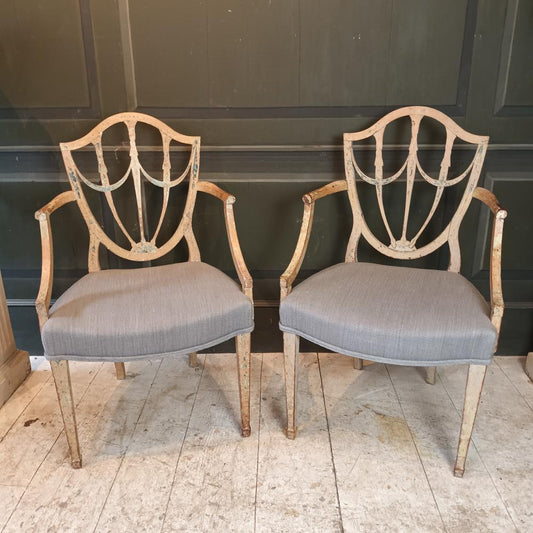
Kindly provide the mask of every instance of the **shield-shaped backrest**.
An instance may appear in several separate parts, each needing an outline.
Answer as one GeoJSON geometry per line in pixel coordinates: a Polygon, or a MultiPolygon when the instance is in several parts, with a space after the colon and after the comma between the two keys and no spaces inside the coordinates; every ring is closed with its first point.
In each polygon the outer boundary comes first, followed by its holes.
{"type": "Polygon", "coordinates": [[[450,259],[449,270],[458,272],[460,267],[460,252],[458,240],[459,227],[471,200],[473,192],[478,182],[489,138],[471,134],[463,129],[447,116],[437,110],[425,107],[406,107],[391,112],[365,131],[344,134],[344,158],[348,192],[354,219],[354,224],[346,255],[347,261],[355,261],[357,253],[357,246],[361,235],[377,250],[390,257],[398,259],[415,259],[427,255],[446,243],[450,245],[450,259]],[[440,165],[440,172],[433,177],[426,172],[419,161],[418,150],[418,135],[422,120],[436,120],[445,128],[446,138],[443,156],[440,165]],[[383,167],[383,141],[386,128],[392,123],[409,116],[411,135],[407,157],[398,170],[390,175],[385,175],[383,167]],[[456,186],[465,179],[467,180],[461,199],[455,212],[442,232],[430,242],[417,249],[417,241],[427,227],[435,213],[446,188],[456,186]],[[386,244],[376,237],[367,224],[358,195],[357,177],[374,187],[381,216],[390,243],[386,244]],[[416,176],[435,187],[434,198],[424,222],[413,234],[408,235],[408,224],[413,198],[413,189],[416,176]],[[387,214],[383,198],[383,190],[385,186],[399,179],[405,175],[405,205],[400,234],[394,236],[387,214]],[[474,153],[471,161],[459,175],[450,178],[449,173],[453,148],[457,138],[475,147],[474,153]],[[371,177],[363,171],[358,163],[357,142],[374,138],[375,144],[374,173],[371,177]]]}
{"type": "Polygon", "coordinates": [[[69,181],[90,233],[89,260],[89,271],[98,270],[98,250],[100,243],[120,257],[135,261],[147,261],[157,259],[172,250],[183,237],[189,246],[190,259],[199,261],[199,254],[192,230],[192,217],[196,196],[199,170],[200,148],[200,138],[183,135],[173,130],[159,120],[144,114],[131,112],[116,114],[103,121],[89,133],[80,139],[60,145],[69,181]],[[121,176],[110,176],[104,157],[102,145],[102,136],[109,128],[122,122],[127,130],[129,150],[129,166],[121,176]],[[158,179],[147,172],[140,162],[136,141],[136,128],[140,123],[147,124],[160,132],[162,147],[162,178],[158,179]],[[162,243],[157,243],[169,203],[170,190],[184,181],[189,176],[188,192],[183,213],[180,221],[172,235],[162,243]],[[97,220],[84,192],[85,187],[102,194],[115,220],[117,227],[127,240],[129,248],[119,245],[113,237],[108,234],[97,220]],[[136,217],[137,236],[134,238],[119,215],[114,194],[128,182],[132,182],[136,217]],[[162,204],[158,222],[151,236],[147,237],[145,214],[146,204],[144,196],[146,182],[162,190],[162,204]],[[73,156],[73,151],[90,149],[94,153],[97,170],[97,179],[90,179],[81,172],[73,156]],[[173,140],[190,148],[190,156],[184,170],[180,169],[178,175],[174,176],[170,158],[170,145],[173,140]]]}

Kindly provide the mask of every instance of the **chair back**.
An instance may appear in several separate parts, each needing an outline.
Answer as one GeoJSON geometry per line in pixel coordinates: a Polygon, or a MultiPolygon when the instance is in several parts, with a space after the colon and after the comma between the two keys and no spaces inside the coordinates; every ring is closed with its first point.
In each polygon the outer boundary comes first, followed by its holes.
{"type": "Polygon", "coordinates": [[[200,156],[200,137],[182,135],[155,118],[141,113],[128,112],[114,115],[104,120],[86,135],[78,140],[64,143],[60,145],[69,181],[90,234],[89,257],[89,271],[99,270],[98,252],[100,243],[118,256],[133,261],[148,261],[156,259],[171,251],[184,237],[187,241],[190,260],[200,260],[199,251],[192,229],[192,215],[196,198],[200,156]],[[109,128],[120,123],[124,124],[128,133],[129,165],[125,173],[117,179],[111,179],[104,157],[102,142],[102,136],[109,128]],[[161,137],[162,147],[162,179],[155,178],[147,172],[140,162],[136,141],[136,126],[140,123],[147,124],[158,130],[161,137]],[[158,239],[169,204],[170,190],[184,181],[189,176],[188,192],[182,217],[174,232],[165,242],[158,244],[158,239]],[[84,186],[102,194],[119,230],[127,240],[129,248],[118,244],[115,237],[108,234],[97,220],[84,192],[84,186]],[[132,182],[136,209],[134,226],[137,234],[134,238],[117,211],[115,193],[128,182],[132,182]],[[162,190],[162,199],[161,212],[154,230],[149,236],[145,212],[146,208],[145,188],[146,182],[162,190]],[[173,140],[190,148],[190,157],[184,170],[176,177],[171,176],[170,145],[173,140]],[[94,150],[98,171],[96,179],[90,179],[81,172],[72,155],[75,150],[94,150]]]}
{"type": "Polygon", "coordinates": [[[366,130],[344,134],[344,159],[348,193],[353,214],[353,227],[346,254],[346,261],[356,261],[358,243],[361,236],[374,248],[389,257],[399,259],[414,259],[428,255],[447,242],[450,248],[450,260],[448,270],[458,272],[460,268],[460,251],[458,237],[459,227],[469,205],[479,178],[488,143],[489,138],[469,133],[440,111],[428,107],[413,106],[398,109],[388,114],[366,130]],[[423,169],[418,156],[418,135],[421,122],[426,116],[444,126],[446,133],[446,142],[438,176],[432,177],[423,169]],[[384,176],[383,151],[385,129],[392,123],[409,116],[411,133],[407,158],[396,172],[388,176],[384,176]],[[432,219],[442,198],[444,190],[457,185],[465,179],[467,180],[461,199],[455,212],[442,232],[430,242],[418,248],[416,243],[432,219]],[[369,184],[374,186],[380,213],[389,241],[388,245],[378,239],[370,229],[365,219],[359,198],[357,186],[357,177],[369,184]],[[435,187],[435,196],[426,218],[414,235],[408,235],[408,224],[412,201],[415,178],[418,173],[422,180],[435,187]],[[405,174],[405,204],[400,236],[394,236],[387,216],[382,188],[398,179],[405,174]],[[452,152],[456,138],[475,146],[473,158],[465,170],[453,178],[449,177],[452,152]],[[356,142],[373,138],[375,143],[374,176],[369,176],[362,170],[357,160],[356,142]]]}

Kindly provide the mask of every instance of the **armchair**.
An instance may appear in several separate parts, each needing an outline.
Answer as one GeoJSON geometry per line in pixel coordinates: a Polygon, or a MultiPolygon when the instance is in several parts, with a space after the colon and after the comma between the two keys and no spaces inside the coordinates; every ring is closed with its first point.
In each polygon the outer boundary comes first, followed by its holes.
{"type": "Polygon", "coordinates": [[[36,305],[45,355],[50,360],[73,466],[80,469],[81,463],[68,360],[115,362],[118,379],[125,379],[125,361],[188,354],[191,366],[195,364],[196,352],[235,336],[240,397],[242,436],[250,436],[250,407],[249,384],[250,360],[250,333],[253,329],[252,279],[247,269],[238,240],[233,211],[234,197],[212,183],[199,180],[200,138],[181,135],[153,117],[138,113],[122,113],[107,118],[80,140],[60,144],[71,190],[60,194],[36,213],[41,232],[42,256],[42,278],[36,305]],[[53,251],[50,217],[57,209],[75,200],[89,229],[88,273],[62,294],[50,309],[53,277],[53,251]],[[231,253],[241,286],[212,266],[201,262],[200,253],[193,231],[192,218],[197,192],[210,194],[223,202],[225,222],[231,253]],[[122,123],[126,126],[129,142],[129,165],[124,175],[114,182],[110,178],[102,146],[102,135],[109,127],[122,123]],[[170,252],[184,238],[189,250],[189,262],[133,269],[101,270],[99,258],[100,244],[121,258],[139,262],[155,260],[170,252]],[[136,142],[136,126],[143,123],[157,130],[162,138],[162,180],[151,176],[140,163],[136,142]],[[159,243],[161,230],[168,208],[171,189],[183,182],[188,175],[189,180],[184,212],[172,235],[165,242],[159,243]],[[120,246],[98,221],[84,192],[85,187],[103,195],[117,226],[130,247],[120,246]],[[136,232],[140,237],[134,238],[120,217],[113,193],[127,182],[132,182],[136,232]],[[162,191],[162,207],[155,230],[150,233],[147,220],[143,178],[162,191]],[[172,140],[190,148],[190,157],[184,171],[177,178],[171,179],[170,144],[172,140]],[[94,149],[98,170],[97,179],[88,179],[78,168],[72,153],[80,149],[94,149]]]}
{"type": "Polygon", "coordinates": [[[280,328],[283,332],[287,409],[287,437],[296,438],[296,399],[299,338],[303,337],[328,349],[354,357],[357,368],[362,368],[362,360],[385,363],[426,367],[430,384],[434,379],[434,368],[440,365],[469,364],[459,445],[454,471],[456,476],[462,477],[486,369],[496,348],[504,306],[501,282],[501,252],[503,224],[507,214],[492,193],[477,186],[489,138],[468,133],[443,113],[427,107],[407,107],[393,111],[364,131],[344,134],[345,179],[335,181],[303,196],[304,212],[300,234],[292,260],[281,278],[280,328]],[[344,262],[317,273],[293,288],[293,284],[303,261],[311,232],[315,202],[322,197],[347,191],[353,215],[353,224],[344,262]],[[480,199],[494,214],[490,268],[491,294],[490,309],[481,295],[460,273],[459,227],[472,198],[480,199]],[[447,271],[382,265],[358,262],[357,251],[361,235],[375,249],[390,258],[408,260],[424,257],[444,245],[449,245],[450,258],[447,271]],[[440,123],[446,129],[446,143],[438,177],[429,176],[421,166],[417,153],[419,126],[426,117],[440,123]],[[407,159],[395,174],[384,176],[382,156],[384,132],[389,124],[406,116],[410,119],[411,137],[407,159]],[[427,244],[417,248],[417,242],[435,214],[445,188],[453,186],[467,180],[456,211],[440,234],[427,244]],[[423,180],[436,188],[434,199],[426,219],[413,237],[407,235],[416,172],[423,180]],[[405,207],[400,238],[394,236],[385,208],[382,189],[405,173],[405,207]],[[388,245],[378,239],[368,226],[358,194],[356,176],[374,187],[382,221],[389,239],[388,245]],[[475,146],[475,155],[465,171],[454,177],[448,177],[455,138],[475,146]],[[371,138],[375,140],[374,177],[365,174],[358,164],[354,149],[355,142],[371,138]]]}

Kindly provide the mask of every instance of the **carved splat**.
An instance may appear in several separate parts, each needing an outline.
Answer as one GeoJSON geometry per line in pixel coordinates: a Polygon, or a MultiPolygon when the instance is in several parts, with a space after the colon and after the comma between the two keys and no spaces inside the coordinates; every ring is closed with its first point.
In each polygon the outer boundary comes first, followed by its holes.
{"type": "Polygon", "coordinates": [[[89,229],[90,235],[89,258],[89,271],[99,270],[98,250],[101,243],[116,255],[129,260],[144,261],[156,259],[164,255],[174,248],[181,239],[185,238],[189,248],[190,260],[200,261],[199,250],[192,229],[192,217],[196,196],[199,170],[200,148],[200,138],[182,135],[151,116],[133,112],[117,114],[106,119],[85,136],[78,140],[60,145],[69,180],[77,202],[89,229]],[[102,135],[108,128],[119,123],[124,123],[128,131],[130,163],[126,171],[115,183],[110,182],[102,147],[102,135]],[[147,124],[159,130],[161,136],[163,156],[162,179],[156,179],[146,171],[139,160],[136,138],[136,128],[139,123],[147,124]],[[96,219],[88,203],[83,190],[83,185],[103,194],[118,227],[128,241],[130,250],[118,245],[104,230],[96,219]],[[169,203],[170,189],[182,183],[189,176],[188,194],[182,217],[175,232],[166,242],[159,246],[157,241],[169,203]],[[140,238],[136,241],[126,228],[118,213],[112,193],[129,181],[133,182],[134,193],[140,238]],[[161,213],[153,236],[148,240],[143,208],[143,179],[152,185],[163,189],[163,199],[161,213]],[[88,146],[94,147],[98,170],[99,182],[95,182],[84,176],[74,161],[73,152],[88,146]],[[191,147],[190,157],[185,170],[173,178],[170,158],[170,144],[172,140],[191,147]]]}
{"type": "Polygon", "coordinates": [[[460,254],[458,242],[458,230],[469,204],[478,181],[488,142],[488,137],[474,135],[465,131],[452,120],[441,112],[427,107],[405,107],[392,112],[364,131],[344,134],[345,168],[348,192],[354,217],[354,224],[346,255],[346,261],[356,261],[358,241],[361,235],[377,250],[390,257],[401,259],[413,259],[427,255],[446,243],[450,245],[450,259],[449,270],[458,272],[460,267],[460,254]],[[438,178],[433,178],[424,171],[418,157],[418,134],[421,123],[426,116],[442,124],[446,130],[446,142],[438,178]],[[411,136],[407,158],[398,171],[388,177],[384,177],[383,168],[383,138],[385,130],[389,124],[403,117],[409,117],[411,122],[411,136]],[[417,242],[433,217],[442,198],[444,189],[457,184],[466,178],[468,182],[458,207],[446,228],[431,242],[417,249],[417,242]],[[389,244],[381,242],[368,227],[360,205],[357,190],[357,177],[374,186],[380,213],[389,239],[389,244]],[[434,199],[426,219],[414,236],[407,236],[408,221],[413,201],[413,189],[417,172],[422,179],[436,188],[434,199]],[[396,238],[392,232],[383,202],[383,188],[405,174],[406,190],[404,212],[401,235],[396,238]],[[476,146],[476,151],[470,164],[458,177],[448,178],[453,146],[456,138],[476,146]],[[363,172],[357,162],[355,142],[373,138],[375,142],[374,178],[363,172]]]}

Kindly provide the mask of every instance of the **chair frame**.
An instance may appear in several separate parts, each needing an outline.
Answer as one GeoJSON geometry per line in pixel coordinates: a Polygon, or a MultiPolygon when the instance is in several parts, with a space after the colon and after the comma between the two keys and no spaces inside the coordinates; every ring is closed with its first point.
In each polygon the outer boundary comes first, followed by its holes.
{"type": "MultiPolygon", "coordinates": [[[[450,262],[447,271],[460,272],[459,228],[472,198],[478,199],[490,209],[494,216],[492,232],[490,263],[490,319],[499,336],[504,307],[501,274],[501,262],[503,227],[507,213],[500,205],[492,192],[477,186],[489,138],[471,134],[460,127],[451,119],[435,109],[419,106],[399,108],[385,116],[368,129],[358,132],[344,134],[345,178],[330,183],[308,193],[303,196],[304,209],[300,232],[293,256],[287,268],[280,278],[280,301],[284,300],[290,293],[305,256],[311,233],[316,200],[347,190],[353,214],[353,225],[346,252],[345,262],[357,262],[357,248],[361,235],[372,246],[386,256],[398,259],[414,259],[427,255],[446,243],[450,249],[450,262]],[[435,180],[426,174],[421,167],[417,155],[417,136],[421,118],[428,116],[446,127],[447,137],[439,178],[435,180]],[[383,178],[383,134],[387,125],[397,119],[406,116],[411,118],[412,127],[408,158],[399,171],[389,178],[383,178]],[[419,249],[415,247],[416,241],[429,222],[436,209],[444,188],[463,180],[470,173],[468,182],[458,207],[449,224],[435,240],[419,249]],[[417,168],[425,180],[437,187],[435,200],[426,220],[414,239],[409,240],[405,237],[415,175],[417,168]],[[395,239],[389,227],[384,210],[382,198],[382,187],[398,178],[407,169],[406,199],[401,239],[395,239]],[[388,246],[377,239],[366,224],[357,193],[355,172],[365,181],[375,185],[381,215],[391,241],[388,246]],[[447,181],[453,143],[456,137],[477,146],[476,153],[471,164],[459,177],[447,181]],[[357,165],[354,156],[353,141],[362,140],[374,136],[376,143],[375,178],[367,177],[357,165]]],[[[470,364],[468,370],[460,436],[454,474],[462,478],[487,366],[470,364]]],[[[284,331],[284,356],[287,410],[287,438],[295,439],[296,434],[296,401],[299,336],[284,331]]],[[[435,383],[435,367],[426,368],[428,383],[435,383]]],[[[354,367],[363,370],[363,360],[354,357],[354,367]]]]}
{"type": "MultiPolygon", "coordinates": [[[[40,225],[42,256],[42,276],[36,306],[40,330],[48,320],[53,281],[53,246],[50,216],[58,209],[71,202],[76,202],[86,222],[89,232],[88,272],[101,271],[98,256],[100,243],[120,257],[134,261],[147,261],[156,259],[170,252],[184,237],[189,249],[189,261],[201,261],[200,252],[193,232],[192,218],[197,192],[206,193],[222,201],[227,235],[233,261],[243,292],[253,304],[253,282],[243,257],[237,233],[233,208],[236,198],[211,182],[199,181],[200,138],[182,135],[154,117],[136,112],[128,112],[114,115],[104,120],[86,135],[78,140],[60,145],[70,184],[72,190],[61,193],[34,214],[40,225]],[[102,134],[109,126],[125,122],[129,133],[131,162],[127,172],[117,183],[110,185],[102,151],[102,134]],[[158,180],[148,175],[139,162],[135,134],[136,123],[144,123],[152,126],[160,131],[163,143],[163,180],[158,180]],[[131,244],[131,250],[123,248],[110,239],[96,220],[87,202],[81,185],[82,181],[92,188],[104,193],[116,222],[131,244]],[[111,193],[126,181],[131,172],[134,181],[141,240],[135,243],[124,227],[116,211],[111,193]],[[155,243],[168,206],[169,189],[183,181],[190,174],[186,205],[180,222],[173,236],[159,248],[155,243]],[[150,242],[145,239],[142,205],[141,175],[155,185],[164,189],[163,206],[158,226],[150,242]],[[101,184],[88,181],[77,168],[70,152],[90,144],[95,147],[101,184]],[[172,139],[191,146],[191,156],[185,172],[175,180],[170,181],[170,143],[172,139]]],[[[64,360],[50,361],[73,467],[81,469],[81,458],[67,353],[64,360]]],[[[244,437],[250,436],[250,363],[251,333],[236,335],[236,348],[241,414],[241,430],[244,437]]],[[[117,379],[125,379],[126,374],[124,362],[115,362],[117,379]]],[[[189,364],[192,368],[197,365],[196,353],[190,353],[189,364]]]]}

